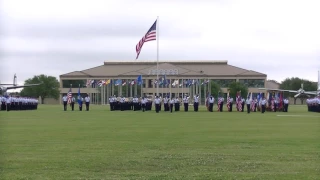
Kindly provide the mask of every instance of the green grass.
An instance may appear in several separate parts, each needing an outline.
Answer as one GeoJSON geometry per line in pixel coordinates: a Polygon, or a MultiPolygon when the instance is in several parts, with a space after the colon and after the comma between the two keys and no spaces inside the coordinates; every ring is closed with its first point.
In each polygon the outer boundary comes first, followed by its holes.
{"type": "Polygon", "coordinates": [[[64,112],[60,106],[41,105],[37,111],[5,112],[0,112],[0,179],[38,179],[42,180],[51,179],[264,179],[320,179],[320,125],[320,114],[308,112],[306,106],[289,106],[289,113],[280,112],[253,113],[225,112],[221,113],[217,112],[209,113],[202,108],[200,112],[181,112],[173,113],[161,112],[157,115],[154,111],[148,112],[118,111],[110,112],[108,106],[92,106],[89,112],[70,111],[64,112]],[[278,114],[295,115],[306,115],[297,117],[279,117],[278,114]]]}

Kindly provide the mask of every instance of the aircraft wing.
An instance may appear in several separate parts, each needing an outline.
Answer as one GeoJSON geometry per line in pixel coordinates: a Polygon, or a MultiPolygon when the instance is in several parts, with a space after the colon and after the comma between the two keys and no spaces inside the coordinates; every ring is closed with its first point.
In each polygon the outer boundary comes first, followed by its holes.
{"type": "Polygon", "coordinates": [[[28,85],[14,86],[6,87],[6,89],[14,89],[27,87],[41,85],[39,84],[28,84],[28,85]]]}
{"type": "Polygon", "coordinates": [[[313,95],[317,95],[317,92],[313,92],[307,91],[309,92],[304,92],[304,94],[313,95]]]}
{"type": "Polygon", "coordinates": [[[277,89],[273,89],[263,88],[259,88],[257,89],[264,90],[275,91],[279,91],[288,92],[297,93],[297,91],[295,90],[289,90],[277,89]]]}

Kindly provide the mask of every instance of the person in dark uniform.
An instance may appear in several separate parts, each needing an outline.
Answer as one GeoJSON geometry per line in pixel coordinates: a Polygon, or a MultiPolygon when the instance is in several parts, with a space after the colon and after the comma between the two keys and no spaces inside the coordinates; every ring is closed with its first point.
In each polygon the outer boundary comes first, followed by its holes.
{"type": "Polygon", "coordinates": [[[138,110],[139,100],[137,97],[138,96],[135,96],[132,101],[133,103],[133,110],[136,111],[138,110]]]}
{"type": "Polygon", "coordinates": [[[62,97],[64,110],[65,112],[67,109],[67,99],[68,99],[66,95],[62,97]]]}
{"type": "Polygon", "coordinates": [[[242,112],[244,112],[244,108],[245,100],[242,96],[241,101],[242,112]]]}
{"type": "Polygon", "coordinates": [[[198,94],[194,96],[194,111],[197,112],[198,112],[199,102],[199,95],[198,94]]]}
{"type": "Polygon", "coordinates": [[[82,111],[83,103],[84,99],[80,96],[78,97],[79,111],[82,111]]]}
{"type": "Polygon", "coordinates": [[[223,112],[224,98],[222,97],[220,97],[221,99],[220,107],[220,111],[223,112]]]}
{"type": "Polygon", "coordinates": [[[267,100],[266,100],[264,96],[261,101],[261,113],[264,113],[265,112],[267,100]]]}
{"type": "Polygon", "coordinates": [[[250,107],[252,102],[250,98],[251,97],[247,97],[246,103],[247,107],[247,113],[249,114],[251,110],[250,107]]]}
{"type": "Polygon", "coordinates": [[[180,109],[180,102],[178,98],[179,97],[176,97],[175,102],[175,111],[179,111],[180,109]]]}
{"type": "Polygon", "coordinates": [[[209,111],[212,112],[213,112],[213,111],[214,97],[212,96],[210,96],[209,101],[209,111]]]}
{"type": "Polygon", "coordinates": [[[170,101],[169,97],[164,96],[166,97],[163,99],[164,107],[164,111],[169,111],[169,101],[170,101]]]}
{"type": "Polygon", "coordinates": [[[121,95],[120,102],[120,110],[123,111],[125,110],[125,98],[122,96],[121,95]]]}
{"type": "Polygon", "coordinates": [[[231,96],[230,101],[230,108],[229,112],[232,112],[233,104],[233,98],[231,96]]]}
{"type": "Polygon", "coordinates": [[[188,112],[189,98],[186,94],[185,97],[183,99],[184,107],[184,111],[187,112],[188,112]]]}
{"type": "Polygon", "coordinates": [[[146,109],[147,99],[146,99],[143,97],[142,96],[141,103],[141,107],[143,112],[145,112],[146,109]]]}
{"type": "Polygon", "coordinates": [[[71,108],[73,112],[74,110],[75,98],[73,96],[71,99],[71,108]]]}
{"type": "Polygon", "coordinates": [[[172,98],[169,103],[170,103],[170,112],[172,113],[174,102],[175,104],[174,98],[172,98]]]}
{"type": "Polygon", "coordinates": [[[159,97],[157,95],[154,101],[156,110],[156,113],[159,113],[160,109],[160,105],[161,101],[159,97]]]}
{"type": "Polygon", "coordinates": [[[276,97],[274,100],[274,112],[277,112],[278,105],[278,101],[276,97]]]}

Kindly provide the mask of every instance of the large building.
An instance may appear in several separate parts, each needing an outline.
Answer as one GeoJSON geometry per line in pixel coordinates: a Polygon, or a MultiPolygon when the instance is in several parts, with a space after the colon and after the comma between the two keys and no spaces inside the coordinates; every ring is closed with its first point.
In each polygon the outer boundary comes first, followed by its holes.
{"type": "Polygon", "coordinates": [[[104,104],[108,104],[108,97],[114,94],[120,96],[131,97],[136,95],[141,96],[153,96],[159,93],[159,95],[171,95],[171,97],[181,96],[183,94],[188,94],[190,95],[199,94],[203,99],[207,91],[210,91],[210,82],[215,82],[220,85],[223,93],[227,93],[227,88],[229,84],[236,81],[242,83],[247,86],[250,92],[257,93],[261,91],[257,89],[266,87],[267,80],[267,75],[262,73],[229,65],[227,61],[208,61],[162,61],[157,64],[155,61],[106,61],[103,65],[83,70],[60,75],[60,98],[69,92],[71,86],[72,94],[77,95],[79,86],[81,94],[90,94],[93,103],[104,104]],[[142,75],[142,85],[137,84],[137,78],[142,75]],[[108,82],[101,86],[104,82],[108,82]],[[157,76],[157,69],[158,71],[158,79],[157,76]]]}

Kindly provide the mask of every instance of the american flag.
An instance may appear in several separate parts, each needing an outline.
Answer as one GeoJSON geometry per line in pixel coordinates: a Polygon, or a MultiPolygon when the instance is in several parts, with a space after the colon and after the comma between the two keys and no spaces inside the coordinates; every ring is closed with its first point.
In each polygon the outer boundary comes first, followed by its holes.
{"type": "Polygon", "coordinates": [[[221,101],[222,103],[221,98],[218,98],[218,104],[217,111],[220,112],[221,110],[221,101]]]}
{"type": "Polygon", "coordinates": [[[254,99],[252,99],[251,106],[251,111],[254,111],[255,110],[255,106],[256,100],[254,99]]]}
{"type": "Polygon", "coordinates": [[[148,31],[142,38],[136,46],[136,51],[137,55],[136,59],[138,59],[140,53],[143,45],[146,42],[156,40],[156,29],[157,19],[148,31]]]}
{"type": "Polygon", "coordinates": [[[67,103],[70,104],[71,103],[72,93],[71,86],[67,95],[68,100],[67,103]]]}
{"type": "Polygon", "coordinates": [[[227,97],[228,95],[227,100],[227,106],[229,112],[230,110],[230,100],[229,91],[228,93],[227,97]]]}

